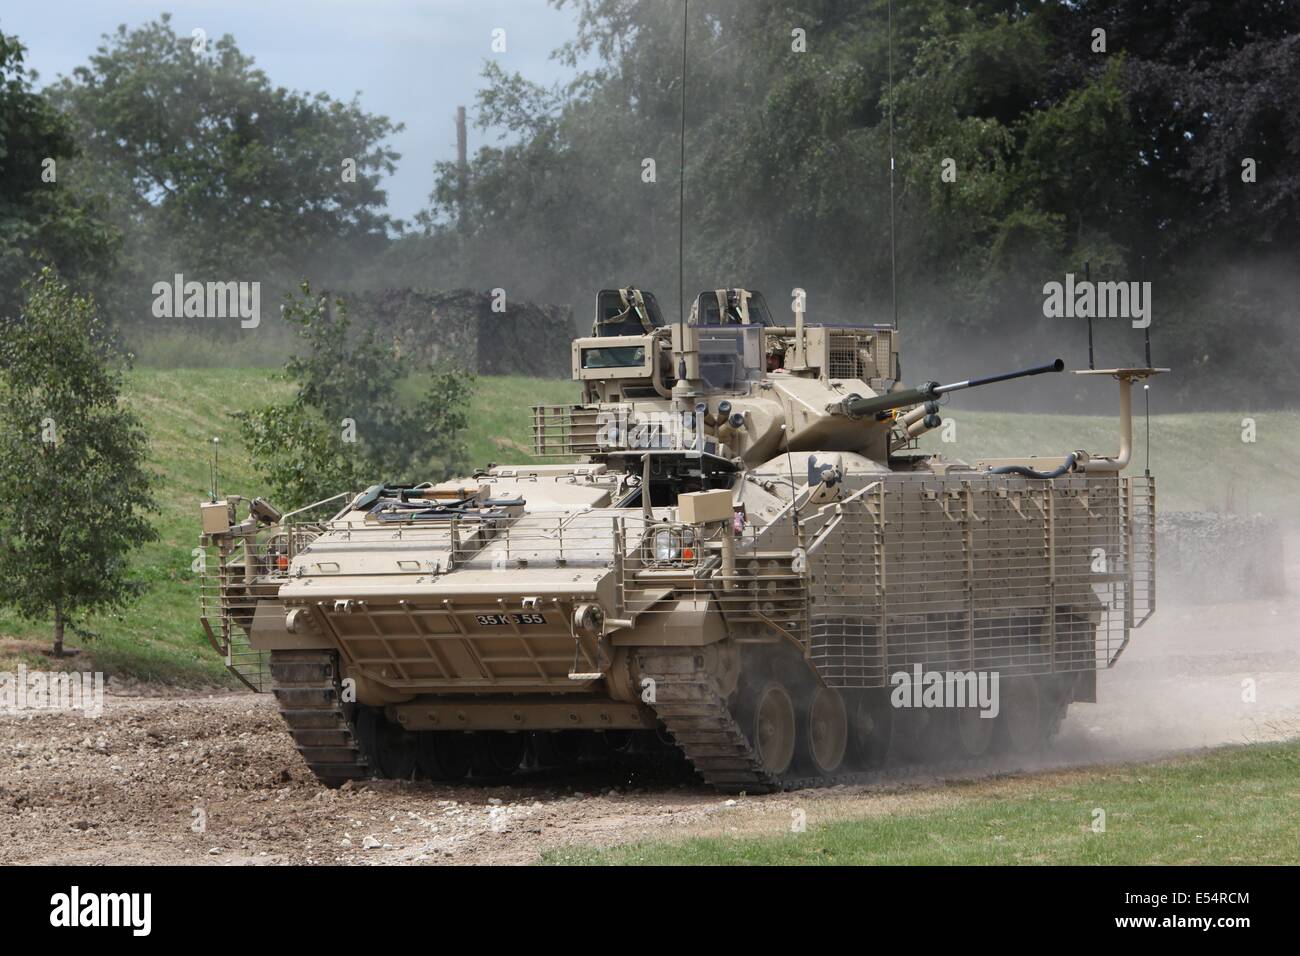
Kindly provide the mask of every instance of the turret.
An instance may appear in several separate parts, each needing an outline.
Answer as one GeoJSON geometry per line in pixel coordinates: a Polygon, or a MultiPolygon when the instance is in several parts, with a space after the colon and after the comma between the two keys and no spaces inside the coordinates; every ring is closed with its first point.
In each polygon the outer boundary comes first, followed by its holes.
{"type": "Polygon", "coordinates": [[[927,382],[917,388],[899,388],[898,332],[890,326],[836,326],[805,323],[803,292],[795,290],[792,325],[778,325],[761,292],[735,288],[705,291],[695,299],[686,322],[666,322],[652,293],[630,287],[599,292],[593,334],[573,342],[573,377],[582,384],[581,406],[538,407],[536,414],[536,454],[547,456],[635,457],[643,447],[657,452],[701,453],[748,468],[788,451],[850,451],[887,464],[891,452],[939,424],[937,400],[950,392],[1064,369],[1061,360],[1029,369],[947,384],[927,382]]]}

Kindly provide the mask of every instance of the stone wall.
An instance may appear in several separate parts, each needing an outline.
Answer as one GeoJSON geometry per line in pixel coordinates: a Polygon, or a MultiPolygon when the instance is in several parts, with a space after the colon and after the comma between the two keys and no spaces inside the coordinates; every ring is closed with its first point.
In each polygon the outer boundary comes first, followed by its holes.
{"type": "Polygon", "coordinates": [[[422,365],[446,360],[486,375],[524,375],[568,379],[571,374],[570,343],[575,333],[570,308],[506,300],[505,312],[493,312],[491,294],[468,290],[434,291],[390,289],[373,292],[343,294],[356,328],[376,327],[381,338],[399,341],[401,349],[422,365]]]}

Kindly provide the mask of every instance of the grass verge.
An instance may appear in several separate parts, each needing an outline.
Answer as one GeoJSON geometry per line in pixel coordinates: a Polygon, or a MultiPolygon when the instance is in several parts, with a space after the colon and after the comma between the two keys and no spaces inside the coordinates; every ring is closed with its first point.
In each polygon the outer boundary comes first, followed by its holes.
{"type": "Polygon", "coordinates": [[[807,805],[807,832],[737,838],[716,837],[632,844],[605,850],[561,850],[544,856],[549,864],[658,865],[852,865],[1103,864],[1107,865],[1300,864],[1300,740],[1285,743],[1223,749],[1155,764],[1109,767],[1015,780],[1014,794],[965,798],[938,810],[842,820],[816,826],[817,803],[807,805]],[[1094,812],[1105,812],[1105,832],[1093,832],[1094,812]]]}

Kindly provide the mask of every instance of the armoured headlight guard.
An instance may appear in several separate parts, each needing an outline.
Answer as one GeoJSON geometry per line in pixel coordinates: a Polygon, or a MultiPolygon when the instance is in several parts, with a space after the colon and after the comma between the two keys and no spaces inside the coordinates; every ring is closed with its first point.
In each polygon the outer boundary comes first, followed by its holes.
{"type": "Polygon", "coordinates": [[[695,530],[689,526],[673,525],[657,527],[648,532],[643,542],[643,555],[647,564],[660,565],[679,565],[696,563],[700,552],[695,530]]]}

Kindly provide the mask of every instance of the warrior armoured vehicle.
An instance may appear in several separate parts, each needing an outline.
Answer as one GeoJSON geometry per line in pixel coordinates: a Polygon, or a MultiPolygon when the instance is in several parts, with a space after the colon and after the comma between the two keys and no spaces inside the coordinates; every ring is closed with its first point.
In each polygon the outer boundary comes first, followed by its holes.
{"type": "Polygon", "coordinates": [[[271,690],[306,765],[327,785],[367,776],[486,777],[645,743],[675,746],[709,784],[734,792],[813,784],[889,761],[1031,750],[1047,743],[1072,702],[1096,700],[1097,671],[1113,665],[1153,608],[1153,479],[1122,476],[1131,454],[1130,386],[1160,370],[1130,367],[1092,372],[1120,381],[1120,449],[1113,457],[1061,447],[1054,456],[963,461],[919,451],[919,436],[941,425],[940,404],[957,389],[1063,369],[1062,363],[948,385],[901,386],[895,328],[809,324],[796,298],[792,323],[776,324],[760,293],[731,288],[699,295],[686,322],[666,323],[651,293],[631,288],[599,292],[594,333],[571,345],[579,402],[533,409],[536,463],[491,466],[467,478],[436,483],[378,484],[284,516],[263,500],[229,497],[203,504],[203,542],[209,549],[203,625],[234,671],[259,690],[271,690]]]}

